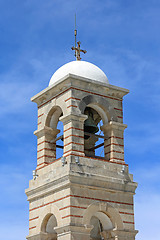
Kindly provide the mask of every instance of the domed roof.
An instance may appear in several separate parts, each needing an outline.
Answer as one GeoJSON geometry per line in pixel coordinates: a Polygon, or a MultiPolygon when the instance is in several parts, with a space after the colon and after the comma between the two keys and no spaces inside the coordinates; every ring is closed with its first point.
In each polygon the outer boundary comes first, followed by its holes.
{"type": "Polygon", "coordinates": [[[54,84],[60,80],[62,78],[69,74],[77,75],[78,76],[93,80],[104,83],[109,83],[107,77],[103,71],[100,68],[93,64],[85,61],[73,61],[64,65],[57,70],[53,75],[50,80],[49,85],[50,86],[54,84]]]}

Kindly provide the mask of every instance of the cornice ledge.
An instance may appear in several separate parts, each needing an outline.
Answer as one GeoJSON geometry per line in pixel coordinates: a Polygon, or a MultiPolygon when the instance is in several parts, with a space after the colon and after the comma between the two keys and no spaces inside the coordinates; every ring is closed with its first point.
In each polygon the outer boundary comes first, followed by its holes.
{"type": "MultiPolygon", "coordinates": [[[[42,184],[38,186],[34,186],[34,187],[32,186],[25,190],[25,192],[28,198],[28,201],[30,201],[42,196],[46,195],[46,192],[48,195],[48,193],[56,191],[59,189],[69,186],[70,182],[68,175],[66,175],[64,176],[59,179],[55,179],[49,182],[44,184],[44,182],[42,182],[42,184]]],[[[39,179],[35,180],[35,181],[39,181],[37,180],[39,179]]]]}
{"type": "Polygon", "coordinates": [[[75,184],[80,185],[80,184],[84,186],[84,187],[87,186],[95,188],[95,187],[115,192],[115,191],[124,192],[134,195],[138,184],[135,182],[129,182],[127,181],[125,182],[125,179],[119,179],[111,177],[103,176],[98,175],[94,174],[87,173],[82,175],[81,171],[79,176],[79,174],[78,172],[74,173],[71,171],[69,175],[70,184],[75,184]],[[94,183],[97,182],[95,183],[97,184],[93,184],[93,178],[91,177],[94,177],[94,183]],[[88,178],[86,182],[86,177],[88,178]],[[102,188],[102,184],[103,182],[103,186],[102,188]],[[113,185],[110,187],[108,186],[113,185]],[[113,180],[114,178],[114,182],[113,180]],[[125,183],[125,185],[123,184],[125,183]]]}

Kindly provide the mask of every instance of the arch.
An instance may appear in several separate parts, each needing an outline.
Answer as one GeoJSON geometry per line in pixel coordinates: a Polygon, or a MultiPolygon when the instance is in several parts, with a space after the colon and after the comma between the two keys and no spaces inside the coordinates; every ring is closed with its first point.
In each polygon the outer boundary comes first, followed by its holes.
{"type": "Polygon", "coordinates": [[[103,212],[97,211],[99,212],[97,212],[91,217],[91,221],[94,216],[95,218],[99,219],[103,226],[104,230],[109,230],[113,228],[113,222],[112,224],[111,219],[107,216],[109,215],[107,215],[103,212]]]}
{"type": "Polygon", "coordinates": [[[96,216],[98,215],[96,214],[101,212],[107,215],[110,219],[113,225],[113,228],[116,228],[118,230],[122,230],[124,228],[122,219],[121,219],[120,215],[117,210],[108,203],[95,202],[90,205],[89,205],[84,214],[83,220],[83,224],[85,225],[89,225],[91,220],[92,216],[96,216]]]}
{"type": "Polygon", "coordinates": [[[90,233],[90,238],[92,239],[108,239],[109,236],[109,240],[112,235],[112,232],[114,228],[113,224],[112,224],[111,220],[105,213],[101,212],[97,212],[96,214],[91,217],[91,221],[90,222],[91,226],[93,226],[93,227],[90,233]],[[103,235],[103,238],[102,237],[103,235]]]}
{"type": "Polygon", "coordinates": [[[52,127],[50,128],[56,129],[57,127],[58,122],[61,115],[62,117],[63,113],[62,110],[59,106],[56,106],[52,107],[46,115],[47,115],[45,121],[45,126],[52,127]]]}
{"type": "Polygon", "coordinates": [[[57,221],[55,215],[51,214],[53,213],[48,213],[43,220],[41,227],[41,231],[44,232],[50,233],[54,233],[56,231],[52,231],[55,230],[52,228],[57,226],[57,221]]]}
{"type": "Polygon", "coordinates": [[[55,218],[57,223],[57,226],[60,226],[62,219],[61,215],[57,206],[55,205],[51,205],[53,204],[43,207],[43,209],[39,214],[39,219],[37,227],[38,232],[42,232],[41,231],[43,232],[49,219],[52,216],[50,215],[54,215],[55,218]]]}
{"type": "Polygon", "coordinates": [[[88,95],[81,100],[79,104],[79,108],[82,114],[83,114],[85,109],[87,106],[92,108],[96,110],[102,118],[103,124],[107,124],[110,120],[117,121],[117,119],[114,108],[113,107],[107,100],[99,96],[89,95],[88,95]]]}

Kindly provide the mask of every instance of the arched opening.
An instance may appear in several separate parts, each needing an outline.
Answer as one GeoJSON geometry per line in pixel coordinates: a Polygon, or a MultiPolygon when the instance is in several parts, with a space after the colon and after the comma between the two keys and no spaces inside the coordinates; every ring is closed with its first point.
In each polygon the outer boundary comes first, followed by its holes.
{"type": "MultiPolygon", "coordinates": [[[[85,137],[84,144],[84,148],[85,154],[86,156],[102,158],[109,160],[112,158],[113,152],[111,149],[111,132],[109,128],[108,127],[110,122],[112,121],[116,122],[117,121],[117,117],[114,108],[108,100],[103,98],[99,96],[90,95],[86,95],[81,101],[79,105],[79,107],[81,111],[81,113],[87,115],[89,118],[89,114],[87,112],[88,107],[89,108],[93,110],[90,110],[95,112],[91,115],[93,115],[93,119],[96,126],[97,128],[98,126],[98,131],[93,133],[91,130],[90,134],[90,138],[91,139],[87,140],[86,136],[86,132],[84,135],[85,137]],[[99,117],[98,124],[96,121],[96,117],[95,117],[98,113],[99,117]]],[[[85,122],[86,124],[87,120],[89,123],[88,118],[85,122]]],[[[84,125],[84,130],[85,128],[85,123],[84,125]]]]}
{"type": "Polygon", "coordinates": [[[84,123],[84,148],[85,154],[86,156],[95,157],[105,158],[104,151],[104,142],[105,138],[102,130],[101,129],[102,124],[103,126],[103,121],[102,117],[97,110],[93,105],[90,105],[86,107],[84,111],[84,114],[88,116],[84,123]]]}
{"type": "Polygon", "coordinates": [[[56,159],[60,158],[63,154],[63,123],[59,120],[63,115],[62,109],[58,106],[55,106],[50,110],[46,119],[46,125],[55,131],[55,135],[54,135],[52,140],[50,141],[52,148],[55,152],[55,157],[56,159]]]}
{"type": "Polygon", "coordinates": [[[64,143],[63,140],[63,128],[64,130],[63,126],[63,122],[62,121],[58,121],[57,128],[59,131],[58,135],[57,133],[56,149],[56,159],[57,159],[63,156],[64,143]]]}
{"type": "Polygon", "coordinates": [[[105,213],[101,212],[96,212],[91,218],[90,223],[93,227],[90,233],[90,238],[93,240],[108,240],[112,239],[112,233],[111,233],[113,229],[114,228],[112,223],[110,219],[105,213]]]}
{"type": "Polygon", "coordinates": [[[44,219],[42,224],[41,231],[46,234],[47,234],[48,239],[47,237],[47,239],[52,240],[57,240],[57,234],[55,230],[55,228],[57,225],[57,221],[54,215],[52,214],[47,214],[47,215],[44,219]]]}

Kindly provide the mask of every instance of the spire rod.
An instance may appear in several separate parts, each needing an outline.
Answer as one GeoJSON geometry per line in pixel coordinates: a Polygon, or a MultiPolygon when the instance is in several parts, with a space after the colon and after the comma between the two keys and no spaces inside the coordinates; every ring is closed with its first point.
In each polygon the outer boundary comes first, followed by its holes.
{"type": "Polygon", "coordinates": [[[75,16],[75,28],[74,32],[75,38],[75,47],[70,48],[73,50],[75,50],[75,54],[76,60],[81,60],[80,53],[83,52],[84,54],[88,51],[84,50],[83,51],[80,47],[81,42],[79,40],[77,43],[77,36],[76,21],[76,13],[75,16]]]}
{"type": "MultiPolygon", "coordinates": [[[[75,38],[75,49],[76,47],[77,39],[76,41],[77,35],[76,22],[76,12],[75,14],[75,28],[74,32],[75,38]]],[[[75,51],[75,58],[76,56],[76,49],[75,51]]]]}

